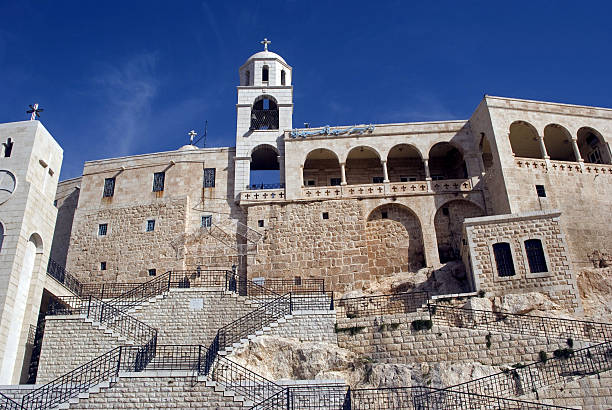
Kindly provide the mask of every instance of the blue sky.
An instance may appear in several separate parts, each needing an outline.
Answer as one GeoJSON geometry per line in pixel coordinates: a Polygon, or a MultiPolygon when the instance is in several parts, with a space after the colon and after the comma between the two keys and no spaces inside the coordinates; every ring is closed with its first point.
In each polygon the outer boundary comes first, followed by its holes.
{"type": "Polygon", "coordinates": [[[45,110],[42,121],[64,148],[63,179],[79,176],[86,160],[176,149],[188,141],[188,130],[202,131],[208,119],[208,146],[235,146],[235,111],[238,68],[252,54],[260,50],[263,36],[272,40],[270,50],[281,54],[293,68],[295,127],[309,121],[313,126],[462,119],[468,118],[484,94],[609,107],[612,93],[611,2],[567,1],[458,2],[366,1],[143,1],[4,1],[0,2],[0,122],[24,121],[26,105],[38,101],[45,110]]]}

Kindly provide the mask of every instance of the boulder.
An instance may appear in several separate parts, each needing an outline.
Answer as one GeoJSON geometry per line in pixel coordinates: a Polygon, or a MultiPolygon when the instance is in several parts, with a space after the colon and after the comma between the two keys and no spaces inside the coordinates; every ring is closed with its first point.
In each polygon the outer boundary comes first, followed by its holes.
{"type": "Polygon", "coordinates": [[[527,292],[529,293],[515,294],[507,294],[494,299],[495,310],[515,314],[525,314],[534,311],[562,310],[559,306],[553,302],[544,294],[537,292],[527,292]]]}

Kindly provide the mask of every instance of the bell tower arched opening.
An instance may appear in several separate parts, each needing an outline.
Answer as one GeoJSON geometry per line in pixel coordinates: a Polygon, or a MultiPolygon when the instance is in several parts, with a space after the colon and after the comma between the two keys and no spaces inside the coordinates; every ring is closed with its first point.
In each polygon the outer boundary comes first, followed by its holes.
{"type": "Polygon", "coordinates": [[[279,111],[276,99],[268,95],[262,95],[257,98],[254,103],[251,112],[251,123],[250,130],[275,130],[279,129],[279,111]]]}
{"type": "Polygon", "coordinates": [[[250,165],[250,182],[246,189],[256,190],[257,189],[266,189],[281,188],[280,177],[279,151],[271,145],[263,144],[255,148],[251,154],[250,165]]]}

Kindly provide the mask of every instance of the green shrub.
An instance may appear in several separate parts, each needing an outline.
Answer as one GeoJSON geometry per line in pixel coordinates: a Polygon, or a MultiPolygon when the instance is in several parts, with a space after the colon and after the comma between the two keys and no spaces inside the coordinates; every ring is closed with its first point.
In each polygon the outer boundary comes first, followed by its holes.
{"type": "Polygon", "coordinates": [[[346,332],[350,333],[350,335],[354,335],[365,329],[365,327],[363,326],[357,326],[341,328],[336,325],[335,323],[334,328],[335,333],[339,333],[346,332]]]}
{"type": "Polygon", "coordinates": [[[417,319],[419,320],[415,320],[411,323],[412,327],[415,331],[425,330],[429,330],[432,328],[433,324],[431,320],[423,320],[417,319]]]}
{"type": "Polygon", "coordinates": [[[567,359],[572,356],[574,352],[573,349],[569,348],[564,348],[562,349],[558,349],[553,352],[554,357],[556,358],[563,359],[567,359]]]}
{"type": "Polygon", "coordinates": [[[544,363],[546,363],[548,359],[548,357],[547,352],[543,351],[540,351],[539,354],[539,360],[544,363]]]}

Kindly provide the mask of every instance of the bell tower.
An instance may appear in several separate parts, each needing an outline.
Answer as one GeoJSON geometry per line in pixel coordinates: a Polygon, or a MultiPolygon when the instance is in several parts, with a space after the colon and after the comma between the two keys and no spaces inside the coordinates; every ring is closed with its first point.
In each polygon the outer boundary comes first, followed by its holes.
{"type": "Polygon", "coordinates": [[[268,50],[269,40],[265,39],[261,42],[265,50],[253,54],[239,69],[239,78],[237,111],[235,173],[234,195],[236,199],[242,191],[250,189],[250,170],[273,170],[278,169],[280,174],[280,185],[284,185],[284,148],[283,135],[284,131],[292,128],[293,96],[293,89],[291,84],[292,74],[292,69],[281,56],[268,50]]]}

